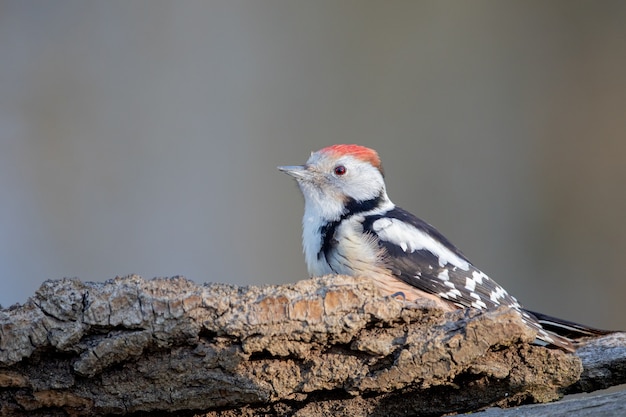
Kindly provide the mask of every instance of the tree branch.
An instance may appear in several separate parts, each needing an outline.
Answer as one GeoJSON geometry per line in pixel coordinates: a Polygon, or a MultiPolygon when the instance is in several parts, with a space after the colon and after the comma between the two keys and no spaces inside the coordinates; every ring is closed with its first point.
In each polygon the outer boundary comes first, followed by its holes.
{"type": "Polygon", "coordinates": [[[611,335],[588,343],[574,355],[531,345],[534,335],[512,311],[505,309],[483,312],[468,310],[444,313],[427,302],[417,304],[381,297],[367,280],[339,276],[314,279],[283,286],[242,287],[220,284],[199,286],[183,278],[145,280],[135,275],[102,283],[86,283],[73,279],[46,282],[26,304],[0,311],[0,411],[2,415],[28,416],[59,415],[113,415],[181,413],[215,416],[291,414],[301,416],[359,415],[378,416],[430,415],[475,410],[493,405],[503,406],[557,400],[563,393],[595,389],[624,382],[624,335],[611,335]]]}

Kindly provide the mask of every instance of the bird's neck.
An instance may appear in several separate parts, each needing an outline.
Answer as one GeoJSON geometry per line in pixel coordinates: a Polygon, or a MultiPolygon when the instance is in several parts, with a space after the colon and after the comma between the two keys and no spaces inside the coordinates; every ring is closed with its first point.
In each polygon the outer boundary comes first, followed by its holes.
{"type": "Polygon", "coordinates": [[[396,206],[391,202],[383,190],[379,195],[369,200],[359,201],[348,199],[342,204],[340,209],[330,210],[331,206],[321,206],[309,201],[305,201],[305,209],[302,222],[303,226],[303,249],[309,274],[313,276],[320,276],[333,273],[328,265],[322,252],[324,239],[332,238],[336,227],[344,220],[356,215],[364,216],[370,214],[379,214],[392,209],[396,206]]]}

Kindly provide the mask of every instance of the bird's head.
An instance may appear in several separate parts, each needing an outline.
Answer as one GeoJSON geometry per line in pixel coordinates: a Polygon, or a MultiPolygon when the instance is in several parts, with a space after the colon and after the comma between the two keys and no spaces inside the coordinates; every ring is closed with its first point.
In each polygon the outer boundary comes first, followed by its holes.
{"type": "Polygon", "coordinates": [[[387,201],[381,161],[376,151],[362,146],[341,144],[327,147],[312,153],[306,164],[295,166],[282,166],[277,168],[295,178],[305,199],[305,205],[307,209],[312,209],[328,219],[337,219],[346,212],[346,208],[352,205],[375,200],[387,201]]]}

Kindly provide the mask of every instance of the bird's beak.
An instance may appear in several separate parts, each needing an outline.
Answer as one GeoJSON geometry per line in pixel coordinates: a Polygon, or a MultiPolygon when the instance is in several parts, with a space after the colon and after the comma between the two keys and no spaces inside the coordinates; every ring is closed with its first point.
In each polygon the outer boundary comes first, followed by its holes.
{"type": "Polygon", "coordinates": [[[307,169],[307,167],[303,165],[297,166],[279,166],[278,169],[283,172],[293,177],[297,180],[306,180],[311,178],[311,171],[307,169]]]}

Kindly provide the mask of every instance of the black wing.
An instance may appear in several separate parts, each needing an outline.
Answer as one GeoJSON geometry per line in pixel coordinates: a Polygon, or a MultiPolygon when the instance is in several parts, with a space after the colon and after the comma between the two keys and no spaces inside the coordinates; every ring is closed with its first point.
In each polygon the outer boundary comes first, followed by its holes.
{"type": "Polygon", "coordinates": [[[367,216],[363,223],[364,231],[376,236],[379,244],[386,252],[385,264],[395,276],[410,285],[448,300],[460,307],[489,308],[505,305],[520,308],[519,303],[498,284],[477,268],[447,239],[432,226],[403,209],[397,207],[381,215],[367,216]]]}
{"type": "Polygon", "coordinates": [[[462,308],[470,307],[481,309],[488,309],[504,305],[513,308],[519,312],[523,321],[538,332],[536,343],[556,346],[570,352],[575,350],[572,341],[565,332],[558,331],[566,322],[571,330],[573,326],[582,334],[581,329],[588,329],[584,326],[561,320],[556,323],[554,318],[526,310],[502,287],[477,268],[451,243],[432,226],[403,209],[397,207],[383,214],[366,216],[363,222],[363,229],[377,238],[379,246],[384,249],[386,265],[397,278],[412,286],[445,299],[462,308]],[[542,324],[553,327],[542,328],[542,324]]]}

